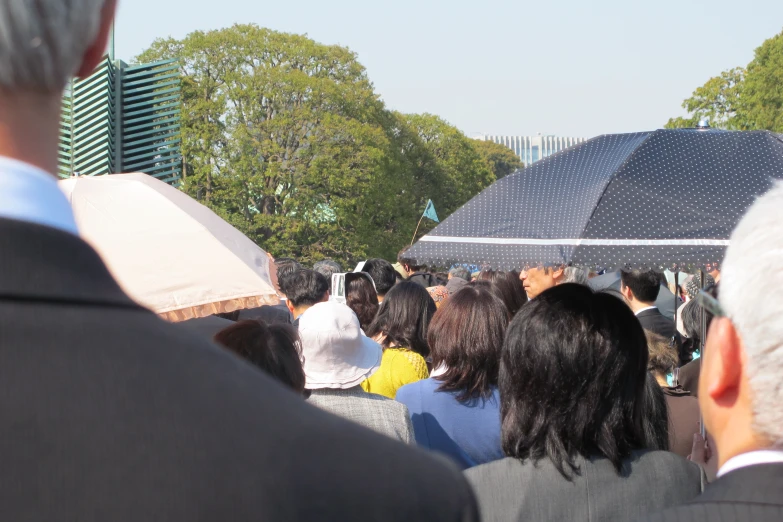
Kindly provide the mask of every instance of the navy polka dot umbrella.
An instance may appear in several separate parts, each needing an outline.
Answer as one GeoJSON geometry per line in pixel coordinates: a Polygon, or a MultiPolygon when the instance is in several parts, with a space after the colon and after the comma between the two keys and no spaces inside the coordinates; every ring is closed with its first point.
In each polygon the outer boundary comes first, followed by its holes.
{"type": "Polygon", "coordinates": [[[518,269],[528,266],[570,264],[611,269],[627,267],[650,268],[693,268],[720,265],[734,227],[756,197],[768,191],[775,179],[783,179],[783,136],[764,131],[736,132],[715,130],[679,129],[597,137],[538,162],[525,169],[496,182],[449,217],[412,247],[408,254],[422,264],[446,266],[456,263],[468,263],[505,270],[518,269]]]}

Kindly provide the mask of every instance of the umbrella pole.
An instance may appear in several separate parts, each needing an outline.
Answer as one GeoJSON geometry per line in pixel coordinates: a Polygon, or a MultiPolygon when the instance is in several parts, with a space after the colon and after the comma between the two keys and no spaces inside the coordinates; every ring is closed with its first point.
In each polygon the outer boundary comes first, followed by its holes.
{"type": "Polygon", "coordinates": [[[413,236],[412,240],[410,244],[412,246],[415,241],[416,236],[420,227],[422,221],[424,217],[423,215],[418,222],[416,229],[413,236]]]}
{"type": "Polygon", "coordinates": [[[674,281],[675,285],[674,294],[674,317],[675,325],[677,324],[678,316],[678,304],[679,282],[679,271],[674,272],[674,281]]]}
{"type": "MultiPolygon", "coordinates": [[[[701,307],[700,342],[700,350],[702,357],[704,352],[704,347],[706,343],[707,328],[707,324],[706,312],[705,308],[701,307]]],[[[703,268],[700,270],[702,286],[701,292],[707,288],[706,278],[706,274],[703,268]]]]}
{"type": "MultiPolygon", "coordinates": [[[[704,357],[704,347],[706,343],[707,327],[707,322],[706,311],[704,307],[701,307],[700,328],[700,357],[704,357]]],[[[700,271],[702,288],[701,291],[703,291],[707,288],[706,273],[703,267],[700,271]]],[[[704,424],[703,415],[701,415],[700,423],[701,435],[706,438],[706,429],[704,424]]]]}

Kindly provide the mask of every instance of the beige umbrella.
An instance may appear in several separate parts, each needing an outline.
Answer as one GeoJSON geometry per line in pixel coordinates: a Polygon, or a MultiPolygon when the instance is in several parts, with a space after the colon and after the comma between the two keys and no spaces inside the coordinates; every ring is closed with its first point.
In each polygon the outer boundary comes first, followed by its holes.
{"type": "Polygon", "coordinates": [[[74,178],[60,181],[60,186],[71,202],[81,236],[96,249],[124,290],[137,301],[170,321],[179,321],[279,302],[270,277],[270,258],[261,248],[210,210],[179,190],[146,174],[118,174],[106,176],[74,178]]]}

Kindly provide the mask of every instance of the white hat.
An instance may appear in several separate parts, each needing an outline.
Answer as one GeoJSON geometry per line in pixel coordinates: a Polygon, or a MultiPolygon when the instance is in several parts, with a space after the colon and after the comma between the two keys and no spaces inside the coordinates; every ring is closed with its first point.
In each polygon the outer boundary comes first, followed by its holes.
{"type": "Polygon", "coordinates": [[[379,344],[365,336],[361,329],[358,318],[348,306],[335,302],[323,302],[310,307],[299,319],[299,334],[301,338],[306,379],[306,389],[317,389],[328,388],[347,389],[358,385],[379,369],[383,350],[379,344]]]}

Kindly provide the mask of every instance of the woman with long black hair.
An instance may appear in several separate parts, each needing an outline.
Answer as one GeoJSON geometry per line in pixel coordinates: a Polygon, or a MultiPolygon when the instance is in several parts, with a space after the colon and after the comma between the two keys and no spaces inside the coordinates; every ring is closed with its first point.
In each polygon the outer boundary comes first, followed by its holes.
{"type": "Polygon", "coordinates": [[[701,492],[702,474],[699,467],[670,452],[656,450],[660,443],[645,423],[649,413],[646,399],[648,350],[644,331],[628,306],[616,298],[576,284],[561,284],[540,294],[521,309],[509,326],[502,353],[499,380],[501,403],[501,441],[506,458],[465,471],[478,497],[483,520],[634,520],[643,515],[690,500],[701,492]]]}

